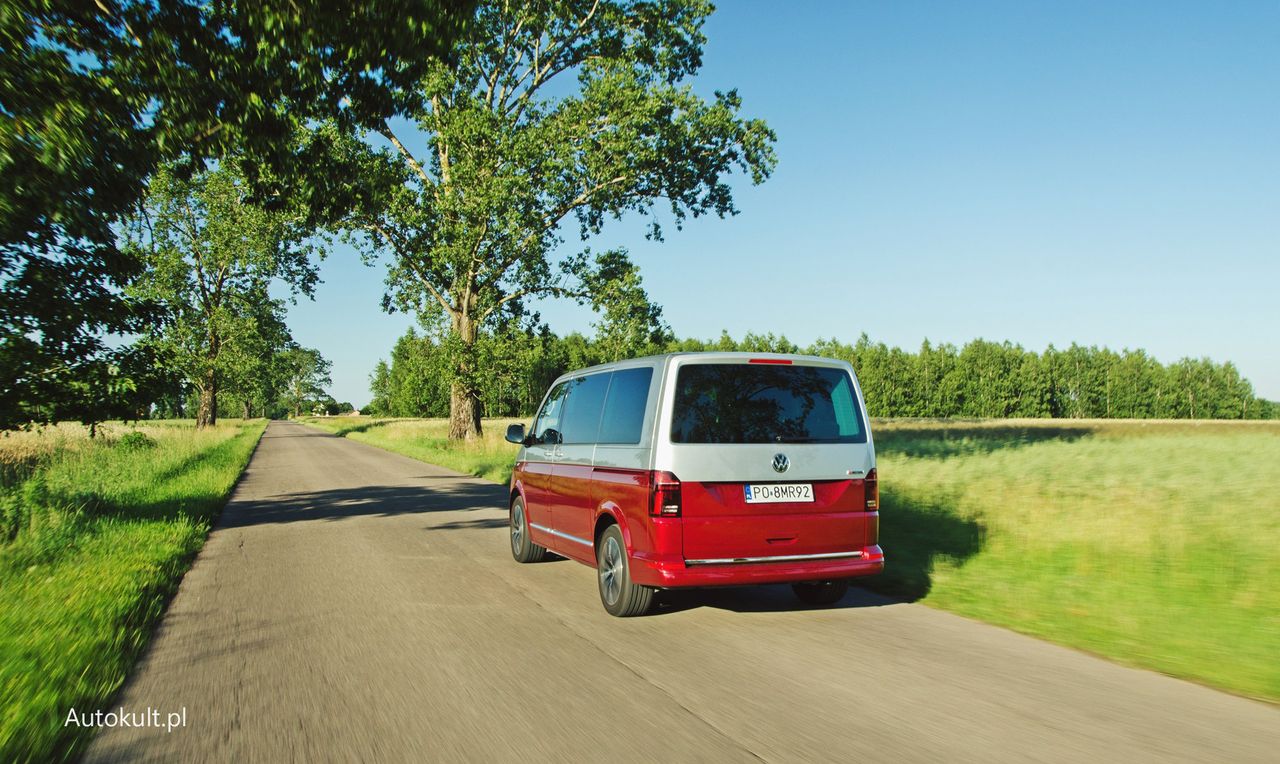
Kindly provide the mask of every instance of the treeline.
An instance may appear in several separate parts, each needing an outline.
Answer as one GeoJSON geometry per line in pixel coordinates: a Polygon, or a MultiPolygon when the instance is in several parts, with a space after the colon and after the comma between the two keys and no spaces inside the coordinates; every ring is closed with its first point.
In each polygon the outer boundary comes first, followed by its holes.
{"type": "MultiPolygon", "coordinates": [[[[1165,365],[1142,350],[1117,351],[1091,346],[1050,347],[1038,353],[1012,343],[976,339],[962,346],[925,341],[915,353],[872,341],[864,334],[853,345],[829,338],[803,348],[784,336],[747,334],[739,341],[724,333],[716,340],[672,339],[660,347],[647,346],[627,355],[575,332],[562,337],[546,330],[481,339],[477,378],[479,403],[485,416],[523,416],[534,411],[551,382],[565,371],[649,352],[720,351],[803,353],[849,360],[857,372],[872,417],[944,417],[1280,419],[1280,404],[1260,399],[1232,363],[1187,358],[1165,365]]],[[[380,361],[370,379],[374,398],[366,413],[402,417],[441,417],[449,415],[449,367],[439,338],[411,329],[394,345],[389,362],[380,361]]]]}

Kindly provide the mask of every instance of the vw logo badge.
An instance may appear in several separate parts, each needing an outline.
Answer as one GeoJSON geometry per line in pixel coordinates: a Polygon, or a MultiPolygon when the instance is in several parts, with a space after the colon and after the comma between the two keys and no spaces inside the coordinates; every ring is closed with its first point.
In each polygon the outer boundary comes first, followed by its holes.
{"type": "Polygon", "coordinates": [[[775,471],[779,473],[785,473],[789,468],[789,458],[784,454],[778,453],[773,456],[772,466],[775,471]]]}

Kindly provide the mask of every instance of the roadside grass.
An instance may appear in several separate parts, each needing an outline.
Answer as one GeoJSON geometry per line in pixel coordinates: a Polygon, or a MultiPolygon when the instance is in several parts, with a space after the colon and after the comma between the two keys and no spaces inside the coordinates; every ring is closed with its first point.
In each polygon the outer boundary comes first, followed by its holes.
{"type": "Polygon", "coordinates": [[[487,419],[483,421],[482,437],[471,442],[452,444],[448,441],[448,421],[444,419],[374,419],[366,417],[305,417],[299,421],[339,435],[463,473],[499,483],[509,482],[518,446],[506,442],[504,438],[509,423],[523,422],[528,425],[528,419],[487,419]]]}
{"type": "Polygon", "coordinates": [[[197,432],[190,422],[147,422],[135,426],[107,425],[92,442],[81,427],[68,425],[0,436],[0,603],[0,761],[70,760],[80,755],[92,731],[64,725],[69,712],[103,710],[117,692],[206,535],[211,522],[243,470],[265,426],[265,421],[225,422],[214,429],[197,432]]]}
{"type": "MultiPolygon", "coordinates": [[[[1272,701],[1280,698],[1280,423],[1123,420],[879,420],[873,423],[882,491],[881,537],[888,559],[884,575],[861,581],[866,587],[1139,666],[1272,701]]],[[[486,420],[482,441],[449,445],[446,420],[378,420],[362,417],[304,419],[334,433],[497,482],[508,481],[516,448],[501,439],[511,420],[486,420]]]]}

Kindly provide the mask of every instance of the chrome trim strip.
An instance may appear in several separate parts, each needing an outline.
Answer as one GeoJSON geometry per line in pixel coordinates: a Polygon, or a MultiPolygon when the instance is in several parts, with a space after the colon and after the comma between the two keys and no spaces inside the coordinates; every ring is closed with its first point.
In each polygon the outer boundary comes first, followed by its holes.
{"type": "Polygon", "coordinates": [[[859,558],[863,555],[861,551],[853,551],[849,552],[842,552],[798,555],[786,555],[755,557],[720,558],[712,559],[690,559],[685,561],[687,566],[742,564],[798,561],[845,558],[859,558]]]}
{"type": "Polygon", "coordinates": [[[550,534],[554,536],[566,539],[589,547],[593,546],[592,542],[562,532],[548,527],[533,523],[529,523],[530,527],[534,528],[542,532],[550,534]]]}

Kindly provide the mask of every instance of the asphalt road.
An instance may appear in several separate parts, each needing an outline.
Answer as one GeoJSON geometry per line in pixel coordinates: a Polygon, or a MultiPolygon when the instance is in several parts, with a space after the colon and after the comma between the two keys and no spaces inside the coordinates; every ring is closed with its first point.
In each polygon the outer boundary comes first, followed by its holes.
{"type": "Polygon", "coordinates": [[[610,618],[599,605],[593,571],[566,559],[521,566],[509,557],[503,488],[294,424],[273,423],[117,705],[131,711],[187,712],[185,728],[104,728],[87,753],[88,761],[992,761],[1275,761],[1280,747],[1280,709],[1156,674],[1132,669],[918,605],[893,603],[857,590],[834,610],[800,610],[784,586],[671,595],[657,615],[629,620],[610,618]]]}

